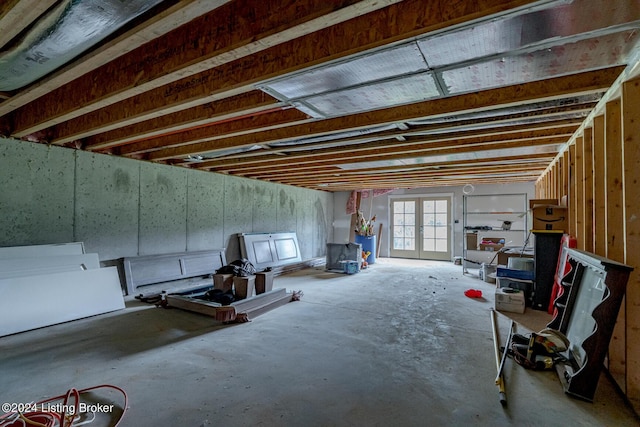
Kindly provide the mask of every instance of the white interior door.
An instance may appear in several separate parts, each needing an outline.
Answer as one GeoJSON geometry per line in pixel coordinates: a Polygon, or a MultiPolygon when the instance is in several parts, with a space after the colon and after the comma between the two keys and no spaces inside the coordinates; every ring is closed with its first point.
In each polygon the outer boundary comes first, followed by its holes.
{"type": "Polygon", "coordinates": [[[391,231],[392,239],[390,253],[392,257],[439,260],[451,260],[451,196],[435,196],[433,197],[399,198],[391,200],[391,231]]]}

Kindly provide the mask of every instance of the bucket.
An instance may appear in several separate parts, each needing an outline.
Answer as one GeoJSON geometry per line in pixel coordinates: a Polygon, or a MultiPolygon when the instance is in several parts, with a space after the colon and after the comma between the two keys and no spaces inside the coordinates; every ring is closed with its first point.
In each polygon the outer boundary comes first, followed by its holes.
{"type": "Polygon", "coordinates": [[[375,252],[376,250],[376,235],[370,236],[364,236],[356,234],[355,238],[355,242],[361,244],[363,252],[371,252],[367,259],[367,264],[374,264],[376,260],[375,252]]]}
{"type": "Polygon", "coordinates": [[[496,283],[496,279],[495,275],[496,271],[496,266],[494,265],[489,264],[485,263],[482,263],[481,266],[482,274],[482,278],[485,282],[494,284],[496,283]]]}

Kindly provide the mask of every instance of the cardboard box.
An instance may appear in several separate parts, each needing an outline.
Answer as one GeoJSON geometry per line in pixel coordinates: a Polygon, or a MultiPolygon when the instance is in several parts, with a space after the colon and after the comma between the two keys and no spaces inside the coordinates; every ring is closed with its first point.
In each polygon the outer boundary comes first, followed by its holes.
{"type": "Polygon", "coordinates": [[[532,258],[534,257],[533,253],[525,253],[521,254],[520,250],[516,250],[515,252],[510,252],[508,251],[499,253],[498,255],[497,264],[502,265],[508,265],[508,262],[509,258],[516,257],[532,258]]]}
{"type": "Polygon", "coordinates": [[[225,292],[229,291],[233,289],[233,274],[214,274],[213,279],[214,289],[219,289],[225,292]]]}
{"type": "Polygon", "coordinates": [[[470,250],[476,250],[478,246],[478,237],[477,233],[471,233],[467,232],[465,235],[466,241],[466,248],[470,250]]]}
{"type": "Polygon", "coordinates": [[[562,232],[567,230],[568,220],[568,215],[567,208],[565,207],[553,205],[547,205],[543,206],[537,206],[532,209],[533,225],[533,230],[561,231],[562,232]]]}
{"type": "Polygon", "coordinates": [[[527,280],[505,277],[497,277],[497,288],[508,288],[521,291],[523,292],[525,304],[527,307],[532,305],[534,285],[533,280],[527,280]]]}
{"type": "Polygon", "coordinates": [[[558,199],[530,199],[529,202],[529,209],[532,209],[537,206],[558,205],[558,199]]]}
{"type": "Polygon", "coordinates": [[[262,271],[256,273],[255,288],[256,295],[271,291],[273,288],[273,271],[262,271]]]}
{"type": "Polygon", "coordinates": [[[255,293],[255,284],[256,276],[252,275],[248,276],[233,277],[233,284],[235,291],[234,295],[236,300],[240,300],[245,299],[254,295],[255,293]]]}
{"type": "Polygon", "coordinates": [[[505,239],[502,237],[482,237],[481,241],[479,246],[481,251],[497,251],[504,247],[504,243],[505,239]]]}
{"type": "Polygon", "coordinates": [[[523,291],[507,288],[496,288],[495,297],[495,309],[499,311],[504,311],[508,312],[521,313],[521,314],[525,312],[525,297],[523,291]]]}

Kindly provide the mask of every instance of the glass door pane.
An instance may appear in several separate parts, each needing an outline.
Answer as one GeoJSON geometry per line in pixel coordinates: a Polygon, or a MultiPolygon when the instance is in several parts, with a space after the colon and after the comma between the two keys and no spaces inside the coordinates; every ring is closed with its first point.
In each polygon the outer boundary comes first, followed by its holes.
{"type": "Polygon", "coordinates": [[[411,258],[417,258],[418,254],[417,245],[417,233],[416,214],[417,200],[413,199],[393,200],[391,205],[392,227],[392,239],[391,256],[411,258]]]}
{"type": "Polygon", "coordinates": [[[423,259],[434,259],[451,260],[450,241],[451,232],[450,215],[450,198],[422,198],[422,245],[419,257],[423,259]]]}

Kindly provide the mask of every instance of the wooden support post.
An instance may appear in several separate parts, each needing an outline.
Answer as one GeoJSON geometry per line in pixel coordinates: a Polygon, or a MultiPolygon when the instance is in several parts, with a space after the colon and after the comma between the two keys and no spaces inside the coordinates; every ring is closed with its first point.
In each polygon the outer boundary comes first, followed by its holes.
{"type": "Polygon", "coordinates": [[[380,222],[379,227],[377,239],[376,256],[377,257],[381,256],[380,255],[381,239],[383,227],[383,224],[381,223],[380,222]]]}
{"type": "Polygon", "coordinates": [[[593,221],[594,209],[594,197],[593,148],[593,128],[585,128],[584,133],[583,159],[584,187],[583,186],[584,200],[584,249],[589,252],[594,252],[594,225],[593,221]]]}
{"type": "Polygon", "coordinates": [[[584,164],[583,160],[584,154],[584,138],[581,137],[576,138],[575,159],[575,168],[576,172],[575,176],[576,188],[575,204],[576,220],[575,236],[576,236],[578,248],[584,250],[585,246],[584,233],[585,233],[584,224],[584,216],[585,212],[584,205],[584,164]]]}
{"type": "Polygon", "coordinates": [[[605,122],[604,114],[594,117],[593,134],[593,188],[594,210],[593,214],[594,234],[594,253],[606,257],[606,237],[607,233],[606,212],[606,190],[607,186],[606,179],[605,136],[604,124],[605,122]]]}
{"type": "MultiPolygon", "coordinates": [[[[606,257],[619,262],[624,262],[624,213],[623,168],[621,100],[612,100],[606,104],[605,121],[605,137],[606,175],[605,180],[607,184],[606,207],[606,257]]],[[[614,329],[609,350],[609,361],[608,368],[614,379],[624,392],[626,388],[626,360],[625,305],[623,301],[614,329]]]]}
{"type": "Polygon", "coordinates": [[[577,203],[576,164],[576,147],[575,144],[569,147],[569,160],[570,158],[568,183],[569,187],[568,198],[569,234],[575,237],[577,232],[577,203]]]}
{"type": "Polygon", "coordinates": [[[570,176],[569,174],[570,170],[569,149],[563,153],[563,158],[562,181],[562,187],[559,195],[560,197],[561,205],[564,197],[564,203],[568,204],[570,176]]]}
{"type": "Polygon", "coordinates": [[[605,136],[606,140],[605,151],[606,158],[607,206],[606,216],[607,220],[607,245],[606,254],[608,258],[618,262],[624,262],[624,209],[623,164],[624,160],[622,148],[622,121],[621,100],[614,100],[606,104],[605,124],[606,128],[605,136]]]}
{"type": "Polygon", "coordinates": [[[357,220],[358,216],[357,213],[360,209],[361,199],[361,192],[357,191],[356,194],[356,213],[351,215],[350,230],[349,238],[349,242],[354,242],[355,240],[355,229],[357,225],[357,220]]]}
{"type": "Polygon", "coordinates": [[[624,172],[623,176],[625,232],[625,263],[635,267],[628,282],[626,294],[626,394],[635,410],[640,413],[640,360],[638,356],[640,352],[640,202],[640,149],[640,77],[622,84],[622,94],[623,164],[624,172]]]}

